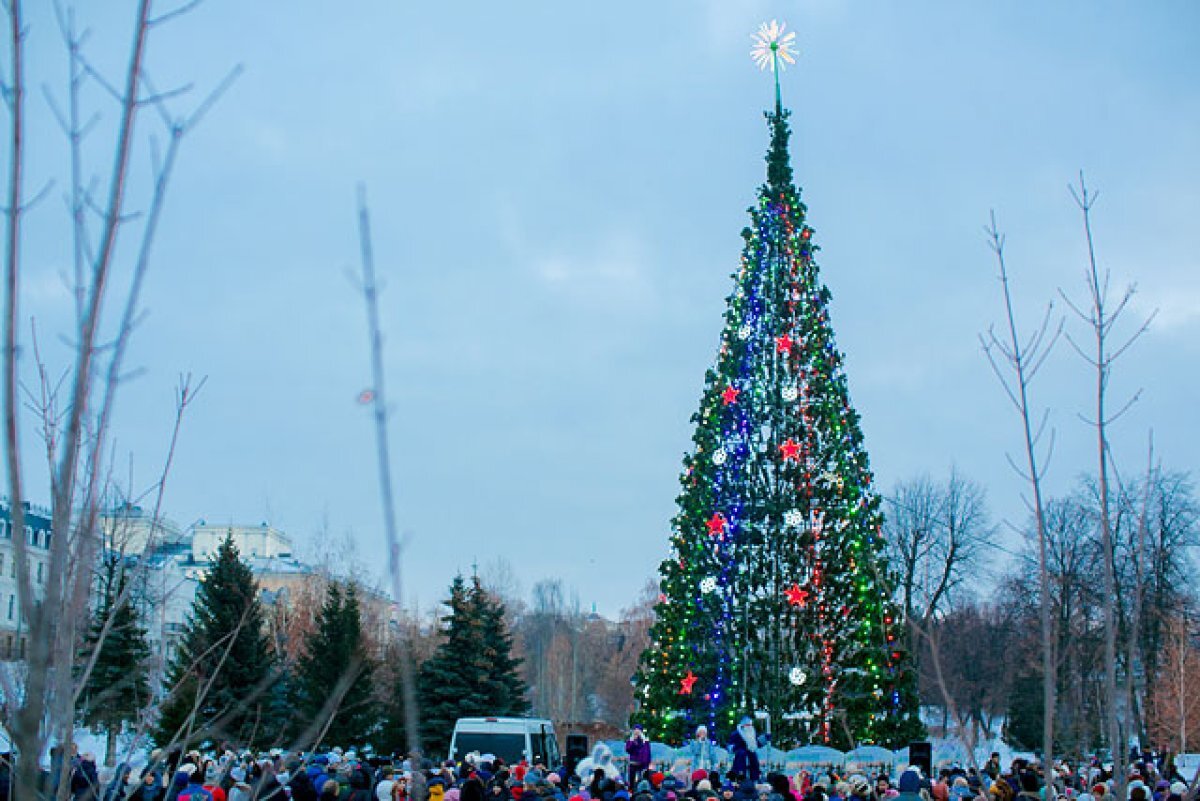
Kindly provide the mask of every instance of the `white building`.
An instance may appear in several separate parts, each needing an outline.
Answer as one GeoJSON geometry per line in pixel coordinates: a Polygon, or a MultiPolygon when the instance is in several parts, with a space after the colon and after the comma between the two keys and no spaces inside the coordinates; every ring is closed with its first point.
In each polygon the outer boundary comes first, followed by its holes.
{"type": "Polygon", "coordinates": [[[165,546],[175,546],[185,542],[186,535],[174,521],[164,517],[156,519],[140,506],[126,503],[100,515],[99,524],[104,537],[105,548],[129,556],[138,556],[147,550],[148,543],[154,542],[149,550],[157,550],[165,546]]]}
{"type": "Polygon", "coordinates": [[[227,536],[232,537],[241,557],[247,560],[261,558],[286,558],[292,555],[292,542],[287,534],[264,523],[256,526],[228,524],[224,525],[212,524],[201,521],[191,529],[192,560],[197,563],[204,564],[212,561],[221,543],[227,536]]]}
{"type": "MultiPolygon", "coordinates": [[[[11,519],[11,509],[6,499],[0,502],[0,660],[20,659],[23,655],[25,646],[24,629],[17,592],[17,566],[13,539],[15,534],[11,519]]],[[[40,599],[44,591],[51,538],[51,514],[49,510],[24,501],[24,537],[29,547],[26,552],[29,560],[29,574],[35,598],[40,599]]]]}

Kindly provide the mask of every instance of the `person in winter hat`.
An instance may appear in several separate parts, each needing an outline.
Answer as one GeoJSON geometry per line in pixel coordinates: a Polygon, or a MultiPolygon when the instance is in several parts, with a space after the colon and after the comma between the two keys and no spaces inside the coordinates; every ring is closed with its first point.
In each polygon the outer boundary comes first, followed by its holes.
{"type": "Polygon", "coordinates": [[[202,787],[211,795],[214,801],[227,801],[227,796],[226,792],[221,785],[221,770],[219,766],[215,761],[209,760],[206,764],[204,771],[202,787]]]}
{"type": "Polygon", "coordinates": [[[327,765],[328,760],[320,757],[313,760],[305,770],[305,772],[315,793],[319,796],[323,789],[326,781],[330,779],[324,769],[324,765],[327,765]]]}
{"type": "Polygon", "coordinates": [[[309,772],[297,766],[295,770],[289,771],[290,775],[287,785],[291,801],[318,801],[319,793],[317,789],[313,784],[309,772]]]}
{"type": "Polygon", "coordinates": [[[691,763],[695,768],[707,771],[716,766],[716,745],[711,739],[706,726],[701,725],[696,728],[694,737],[688,747],[691,757],[691,763]]]}
{"type": "Polygon", "coordinates": [[[230,769],[230,779],[232,783],[227,792],[227,801],[251,801],[252,792],[251,787],[247,782],[247,772],[245,767],[240,764],[237,764],[230,769]]]}
{"type": "Polygon", "coordinates": [[[172,778],[171,784],[167,790],[165,801],[177,801],[179,794],[188,786],[191,771],[182,769],[182,768],[175,772],[172,778]]]}
{"type": "Polygon", "coordinates": [[[114,776],[107,786],[104,795],[104,801],[124,801],[126,794],[131,773],[131,766],[127,763],[122,763],[117,766],[114,776]]]}
{"type": "MultiPolygon", "coordinates": [[[[988,797],[989,801],[1013,801],[1015,794],[1010,783],[1002,776],[993,782],[988,792],[988,797]]],[[[1103,796],[1102,792],[1101,795],[1096,797],[1098,801],[1103,796]]]]}
{"type": "Polygon", "coordinates": [[[70,782],[71,795],[74,801],[94,801],[99,795],[99,780],[94,755],[86,752],[74,762],[70,782]]]}
{"type": "Polygon", "coordinates": [[[380,770],[380,778],[374,789],[374,794],[377,801],[391,801],[392,790],[395,783],[393,766],[385,765],[380,770]]]}
{"type": "Polygon", "coordinates": [[[651,763],[651,749],[649,740],[646,736],[641,725],[635,725],[632,730],[630,736],[625,745],[625,749],[629,758],[628,771],[628,786],[635,786],[641,777],[642,772],[648,769],[651,763]]]}
{"type": "Polygon", "coordinates": [[[319,801],[338,801],[340,791],[340,787],[334,779],[331,778],[326,780],[319,795],[319,801]]]}
{"type": "Polygon", "coordinates": [[[198,769],[190,772],[188,780],[188,785],[179,793],[178,801],[215,801],[211,792],[204,787],[204,774],[202,770],[198,769]]]}
{"type": "Polygon", "coordinates": [[[766,780],[773,793],[780,795],[782,801],[799,801],[792,793],[791,784],[786,776],[777,772],[773,772],[767,775],[766,780]]]}
{"type": "Polygon", "coordinates": [[[899,791],[895,801],[923,801],[921,794],[922,784],[922,778],[920,772],[915,768],[910,767],[902,773],[898,780],[897,787],[899,791]]]}
{"type": "Polygon", "coordinates": [[[1021,789],[1016,797],[1018,801],[1042,801],[1040,792],[1041,788],[1041,784],[1037,774],[1033,769],[1028,768],[1021,771],[1019,775],[1019,781],[1021,789]]]}
{"type": "Polygon", "coordinates": [[[253,790],[252,796],[255,801],[286,801],[286,794],[283,787],[278,780],[273,762],[268,759],[258,761],[258,778],[252,786],[253,790]]]}
{"type": "Polygon", "coordinates": [[[749,716],[743,716],[737,728],[730,737],[730,749],[734,755],[731,772],[743,777],[747,777],[756,783],[760,777],[761,771],[757,752],[761,745],[752,720],[749,716]]]}
{"type": "Polygon", "coordinates": [[[487,801],[486,791],[483,782],[477,778],[471,778],[463,783],[460,795],[460,801],[487,801]]]}
{"type": "MultiPolygon", "coordinates": [[[[597,780],[596,771],[602,772],[600,777],[614,780],[620,777],[620,773],[613,761],[613,754],[610,748],[602,742],[594,746],[591,756],[580,761],[576,767],[576,774],[585,781],[595,784],[597,780]]],[[[593,795],[592,799],[599,799],[597,795],[593,795]]]]}
{"type": "Polygon", "coordinates": [[[485,788],[487,801],[511,801],[511,796],[508,785],[509,775],[508,771],[503,769],[496,772],[491,780],[485,788]]]}
{"type": "Polygon", "coordinates": [[[165,793],[160,774],[148,766],[142,772],[138,786],[130,796],[130,801],[162,801],[165,793]]]}

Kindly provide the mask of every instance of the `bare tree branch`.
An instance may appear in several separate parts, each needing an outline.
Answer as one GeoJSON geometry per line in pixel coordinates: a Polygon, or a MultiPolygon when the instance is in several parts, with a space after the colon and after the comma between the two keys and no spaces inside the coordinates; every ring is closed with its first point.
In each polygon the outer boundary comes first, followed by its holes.
{"type": "MultiPolygon", "coordinates": [[[[363,279],[361,284],[367,311],[373,382],[371,397],[374,415],[378,465],[392,592],[395,604],[403,604],[400,557],[400,546],[396,523],[387,420],[383,357],[383,339],[378,308],[378,297],[365,187],[360,185],[358,195],[358,216],[363,279]]],[[[402,652],[398,660],[401,678],[407,746],[410,756],[415,759],[420,756],[416,691],[411,664],[402,652]]]]}
{"type": "MultiPolygon", "coordinates": [[[[1046,424],[1044,417],[1034,434],[1033,413],[1027,390],[1033,375],[1042,365],[1058,337],[1057,333],[1048,339],[1040,332],[1029,340],[1034,349],[1022,349],[1011,298],[1009,279],[1004,256],[1004,238],[998,229],[993,210],[987,230],[990,239],[989,245],[996,256],[1004,300],[1008,333],[1008,367],[1019,393],[1018,410],[1022,425],[1027,467],[1025,471],[1016,470],[1031,486],[1038,544],[1043,682],[1043,763],[1048,766],[1053,766],[1055,707],[1054,645],[1051,613],[1045,511],[1042,489],[1042,473],[1044,463],[1037,458],[1036,445],[1046,424]]],[[[1052,312],[1048,309],[1040,329],[1048,330],[1052,312]]],[[[1053,782],[1047,782],[1047,800],[1053,800],[1053,782]]],[[[1062,332],[1062,323],[1055,326],[1057,332],[1062,332]]]]}

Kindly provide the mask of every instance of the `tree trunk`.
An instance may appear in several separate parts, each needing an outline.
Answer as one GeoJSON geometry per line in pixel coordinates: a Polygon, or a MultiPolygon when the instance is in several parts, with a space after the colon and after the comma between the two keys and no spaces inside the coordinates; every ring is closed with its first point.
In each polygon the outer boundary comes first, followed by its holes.
{"type": "Polygon", "coordinates": [[[119,724],[112,724],[107,727],[106,732],[106,753],[104,763],[106,767],[114,767],[116,764],[117,738],[121,728],[119,724]]]}

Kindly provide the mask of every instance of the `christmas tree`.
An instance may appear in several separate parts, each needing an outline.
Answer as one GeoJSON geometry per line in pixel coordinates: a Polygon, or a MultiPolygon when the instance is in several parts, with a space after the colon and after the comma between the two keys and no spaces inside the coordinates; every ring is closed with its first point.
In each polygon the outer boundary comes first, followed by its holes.
{"type": "Polygon", "coordinates": [[[249,566],[242,561],[231,537],[226,537],[219,547],[216,558],[200,583],[182,640],[171,661],[166,685],[167,697],[162,705],[154,739],[161,746],[172,744],[186,748],[199,742],[228,740],[251,747],[270,743],[277,734],[278,720],[271,714],[274,685],[278,682],[274,655],[265,632],[264,617],[257,586],[249,566]]]}
{"type": "Polygon", "coordinates": [[[122,559],[117,554],[106,554],[101,565],[100,584],[100,601],[90,623],[79,659],[80,666],[92,665],[81,692],[80,705],[83,724],[103,730],[107,741],[106,764],[115,764],[117,736],[127,722],[133,724],[150,700],[148,673],[149,646],[128,586],[127,577],[122,559]]]}
{"type": "Polygon", "coordinates": [[[879,498],[874,492],[858,416],[852,407],[828,312],[830,293],[819,280],[813,234],[790,169],[788,116],[779,96],[779,59],[791,61],[791,35],[774,22],[759,33],[755,58],[776,70],[776,106],[767,116],[771,136],[767,175],[743,235],[744,247],[715,366],[707,372],[690,455],[686,455],[669,556],[660,567],[661,594],[651,640],[636,677],[639,720],[654,738],[676,743],[700,724],[725,738],[743,715],[767,714],[776,746],[813,741],[844,747],[865,742],[897,744],[920,732],[914,687],[883,549],[879,498]]]}
{"type": "Polygon", "coordinates": [[[367,656],[363,635],[360,605],[355,586],[351,583],[342,585],[335,581],[329,584],[324,601],[316,622],[316,631],[306,644],[294,677],[296,719],[293,733],[308,740],[306,747],[324,731],[322,743],[330,746],[359,747],[369,741],[379,718],[373,691],[374,662],[367,656]]]}

